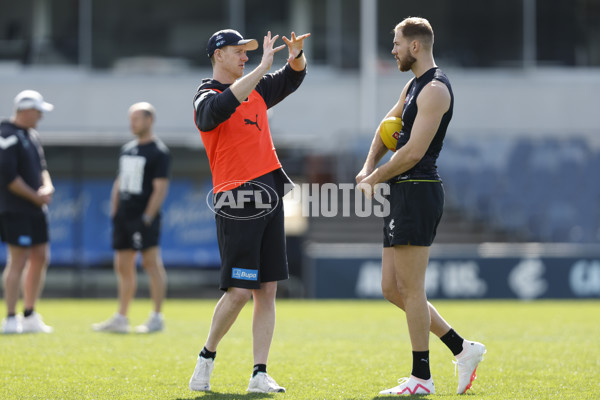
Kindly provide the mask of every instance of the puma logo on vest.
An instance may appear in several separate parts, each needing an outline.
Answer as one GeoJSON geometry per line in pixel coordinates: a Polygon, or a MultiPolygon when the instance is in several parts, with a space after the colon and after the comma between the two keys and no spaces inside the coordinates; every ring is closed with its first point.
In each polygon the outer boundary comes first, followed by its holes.
{"type": "Polygon", "coordinates": [[[260,132],[261,130],[259,126],[257,120],[258,122],[258,117],[256,114],[256,121],[253,121],[249,119],[244,119],[245,125],[255,125],[260,132]]]}

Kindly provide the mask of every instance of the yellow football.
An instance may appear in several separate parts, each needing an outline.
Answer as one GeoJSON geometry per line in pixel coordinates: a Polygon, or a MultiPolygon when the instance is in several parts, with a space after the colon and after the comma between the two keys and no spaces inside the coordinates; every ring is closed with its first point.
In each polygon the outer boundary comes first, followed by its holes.
{"type": "Polygon", "coordinates": [[[401,118],[397,117],[389,117],[380,122],[379,128],[380,136],[385,146],[391,151],[395,152],[398,138],[402,129],[402,123],[401,118]]]}

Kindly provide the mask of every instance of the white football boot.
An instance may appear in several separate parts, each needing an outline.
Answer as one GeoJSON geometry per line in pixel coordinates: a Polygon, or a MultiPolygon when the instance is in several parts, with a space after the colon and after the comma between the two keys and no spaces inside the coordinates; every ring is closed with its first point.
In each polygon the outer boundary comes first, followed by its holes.
{"type": "Polygon", "coordinates": [[[53,333],[53,328],[49,326],[44,323],[40,314],[34,312],[27,317],[22,317],[22,333],[53,333]]]}
{"type": "Polygon", "coordinates": [[[407,378],[402,378],[398,380],[399,385],[389,389],[384,390],[378,393],[381,395],[411,395],[434,394],[435,390],[434,384],[432,378],[425,380],[417,378],[411,375],[407,378]]]}
{"type": "Polygon", "coordinates": [[[155,313],[153,312],[145,323],[136,327],[136,333],[149,333],[161,331],[164,329],[164,318],[162,313],[155,313]]]}
{"type": "Polygon", "coordinates": [[[476,378],[476,370],[479,363],[483,360],[483,356],[486,352],[485,346],[481,343],[464,340],[463,343],[463,351],[456,356],[457,361],[453,361],[455,365],[455,374],[458,368],[458,383],[457,394],[462,394],[471,388],[473,382],[476,378]]]}
{"type": "Polygon", "coordinates": [[[16,316],[6,317],[2,322],[2,333],[5,334],[18,334],[22,333],[22,325],[20,320],[21,319],[16,316]]]}
{"type": "Polygon", "coordinates": [[[105,321],[98,323],[93,324],[92,327],[93,330],[99,332],[125,333],[128,333],[130,329],[129,326],[128,318],[119,314],[120,313],[115,313],[112,317],[105,321]]]}
{"type": "Polygon", "coordinates": [[[285,388],[278,385],[274,379],[264,372],[258,372],[255,376],[251,377],[249,383],[247,391],[257,393],[285,393],[285,388]]]}
{"type": "Polygon", "coordinates": [[[214,359],[210,358],[206,358],[198,356],[196,365],[192,376],[189,382],[189,386],[190,390],[195,391],[211,391],[210,380],[211,374],[214,368],[214,359]]]}

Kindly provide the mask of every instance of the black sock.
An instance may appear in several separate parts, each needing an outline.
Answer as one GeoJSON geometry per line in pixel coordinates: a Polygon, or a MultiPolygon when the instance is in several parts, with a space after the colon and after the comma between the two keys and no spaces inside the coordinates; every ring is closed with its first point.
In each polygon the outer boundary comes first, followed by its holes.
{"type": "Polygon", "coordinates": [[[34,310],[33,308],[29,309],[25,309],[23,315],[24,317],[28,317],[33,314],[34,310]]]}
{"type": "Polygon", "coordinates": [[[266,364],[255,364],[253,370],[252,378],[253,377],[259,372],[266,373],[266,364]]]}
{"type": "Polygon", "coordinates": [[[443,343],[450,349],[455,356],[460,353],[463,349],[463,343],[464,339],[457,333],[453,329],[449,329],[451,330],[440,338],[443,343]]]}
{"type": "Polygon", "coordinates": [[[430,368],[429,367],[429,351],[425,351],[417,352],[413,351],[413,364],[412,375],[423,380],[427,380],[431,378],[430,368]]]}
{"type": "Polygon", "coordinates": [[[216,356],[216,351],[213,352],[206,349],[206,347],[203,347],[202,351],[200,352],[199,356],[205,358],[210,358],[214,360],[216,356]]]}

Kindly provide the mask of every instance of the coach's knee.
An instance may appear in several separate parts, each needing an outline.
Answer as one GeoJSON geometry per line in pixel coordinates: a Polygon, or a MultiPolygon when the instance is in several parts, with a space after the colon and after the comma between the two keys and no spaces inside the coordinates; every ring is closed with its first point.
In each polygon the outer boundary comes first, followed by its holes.
{"type": "Polygon", "coordinates": [[[259,290],[255,290],[254,293],[254,297],[260,297],[269,300],[274,300],[276,296],[277,290],[277,284],[276,280],[271,282],[265,282],[261,283],[261,286],[259,290]]]}
{"type": "Polygon", "coordinates": [[[227,291],[228,301],[238,306],[242,306],[250,300],[251,296],[251,290],[247,289],[235,288],[231,288],[227,291]]]}

